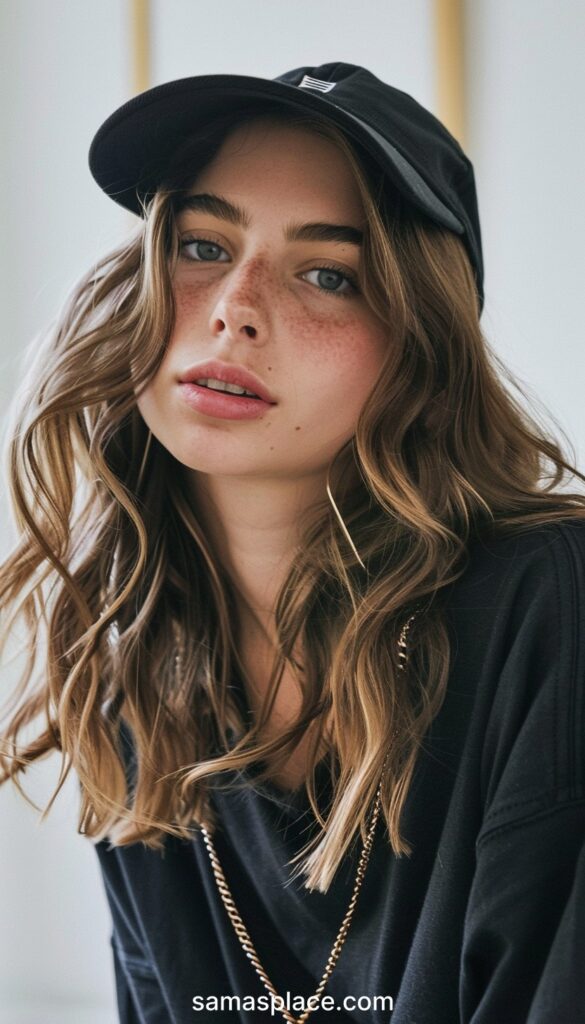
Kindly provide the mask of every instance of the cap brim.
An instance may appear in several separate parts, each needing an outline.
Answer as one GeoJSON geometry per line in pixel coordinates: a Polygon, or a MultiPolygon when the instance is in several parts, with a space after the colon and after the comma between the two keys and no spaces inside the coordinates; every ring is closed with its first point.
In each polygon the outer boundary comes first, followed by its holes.
{"type": "Polygon", "coordinates": [[[172,155],[184,141],[197,133],[198,128],[216,115],[231,112],[255,102],[269,101],[299,110],[320,113],[337,124],[375,159],[399,191],[436,222],[459,234],[466,232],[463,223],[445,204],[401,152],[374,129],[320,94],[277,81],[232,75],[210,75],[175,80],[141,93],[114,112],[97,131],[89,149],[89,165],[92,175],[102,190],[117,203],[139,216],[143,215],[142,201],[156,190],[172,155]]]}

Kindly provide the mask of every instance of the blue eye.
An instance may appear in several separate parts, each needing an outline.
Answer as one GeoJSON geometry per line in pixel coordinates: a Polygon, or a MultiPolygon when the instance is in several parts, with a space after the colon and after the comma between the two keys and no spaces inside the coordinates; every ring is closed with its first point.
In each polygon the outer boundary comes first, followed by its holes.
{"type": "Polygon", "coordinates": [[[190,238],[182,241],[180,246],[182,255],[188,247],[196,247],[200,256],[201,251],[199,247],[203,247],[203,253],[207,248],[207,254],[201,259],[195,258],[191,256],[187,256],[186,258],[195,262],[218,261],[218,254],[209,253],[209,247],[213,250],[221,250],[222,248],[219,244],[207,239],[199,238],[190,238]]]}
{"type": "Polygon", "coordinates": [[[306,271],[305,274],[318,273],[321,282],[338,283],[340,279],[344,280],[348,286],[344,291],[327,287],[319,287],[320,290],[334,296],[347,297],[358,292],[357,282],[356,278],[340,268],[325,265],[306,271]]]}

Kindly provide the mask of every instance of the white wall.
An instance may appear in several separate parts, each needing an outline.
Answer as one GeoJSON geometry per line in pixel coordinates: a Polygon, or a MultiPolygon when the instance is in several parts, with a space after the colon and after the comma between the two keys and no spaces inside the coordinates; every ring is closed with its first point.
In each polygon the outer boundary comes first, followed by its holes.
{"type": "Polygon", "coordinates": [[[470,110],[468,148],[477,176],[486,268],[486,304],[481,323],[492,344],[534,396],[544,402],[577,447],[579,469],[585,470],[585,404],[582,397],[585,378],[585,353],[582,300],[585,271],[585,202],[583,192],[585,157],[585,120],[582,109],[585,92],[585,4],[578,0],[468,0],[468,90],[470,110]]]}
{"type": "MultiPolygon", "coordinates": [[[[25,343],[53,318],[73,281],[127,229],[128,216],[98,190],[87,168],[87,151],[93,132],[110,111],[129,96],[127,17],[125,0],[1,0],[0,5],[0,102],[2,133],[0,156],[0,221],[2,225],[0,252],[0,402],[3,408],[23,371],[19,358],[25,343]]],[[[9,784],[0,789],[0,1024],[111,1024],[114,1020],[114,987],[110,961],[108,910],[96,868],[96,855],[89,842],[77,834],[77,789],[71,775],[44,824],[9,784]]],[[[21,778],[25,788],[42,810],[53,791],[61,763],[55,755],[21,778]]],[[[2,704],[15,674],[7,667],[0,678],[2,704]]],[[[0,536],[3,556],[9,541],[4,514],[0,536]]]]}
{"type": "MultiPolygon", "coordinates": [[[[580,308],[585,207],[582,194],[585,8],[579,0],[470,0],[467,35],[470,120],[468,151],[477,172],[486,264],[486,302],[482,322],[492,345],[555,413],[585,458],[585,422],[580,391],[584,365],[580,308]]],[[[100,192],[87,170],[87,149],[100,122],[131,95],[127,3],[123,0],[0,0],[0,101],[4,141],[0,161],[2,243],[0,255],[0,402],[5,404],[23,370],[18,357],[25,343],[53,317],[74,279],[123,235],[132,220],[100,192]]],[[[92,844],[76,834],[78,793],[71,777],[44,824],[8,785],[0,789],[0,1024],[110,1024],[116,1019],[109,947],[109,918],[92,844]]],[[[213,6],[186,0],[153,0],[154,52],[153,84],[193,74],[232,72],[271,77],[295,66],[339,60],[362,64],[434,110],[431,0],[361,0],[278,2],[274,0],[226,0],[213,6]]],[[[56,783],[60,761],[55,756],[22,781],[42,808],[56,783]]],[[[14,674],[8,667],[2,673],[2,691],[6,694],[14,674]]],[[[2,554],[9,536],[2,522],[2,554]]]]}

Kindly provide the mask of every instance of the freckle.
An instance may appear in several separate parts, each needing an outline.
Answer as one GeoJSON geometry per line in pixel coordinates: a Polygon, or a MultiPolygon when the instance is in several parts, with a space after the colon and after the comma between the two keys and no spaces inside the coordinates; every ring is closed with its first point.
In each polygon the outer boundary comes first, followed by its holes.
{"type": "Polygon", "coordinates": [[[296,426],[295,429],[295,431],[297,431],[301,429],[301,427],[300,426],[296,426]]]}
{"type": "Polygon", "coordinates": [[[268,450],[274,450],[274,446],[270,446],[270,449],[268,450]]]}
{"type": "Polygon", "coordinates": [[[355,316],[331,314],[303,315],[291,314],[284,311],[283,316],[283,325],[295,342],[297,350],[319,365],[325,359],[333,363],[342,358],[345,365],[358,365],[360,352],[359,339],[359,329],[360,325],[355,316]],[[353,343],[356,333],[358,342],[357,348],[353,343]]]}
{"type": "Polygon", "coordinates": [[[272,369],[273,368],[269,366],[268,368],[267,366],[268,371],[271,371],[272,369]]]}

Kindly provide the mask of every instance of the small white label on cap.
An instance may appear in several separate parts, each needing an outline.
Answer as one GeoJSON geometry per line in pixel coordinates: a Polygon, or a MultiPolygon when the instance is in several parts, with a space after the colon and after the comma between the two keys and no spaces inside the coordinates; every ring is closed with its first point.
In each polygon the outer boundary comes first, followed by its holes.
{"type": "Polygon", "coordinates": [[[336,86],[337,82],[329,82],[317,79],[307,75],[305,75],[298,87],[301,88],[308,88],[323,92],[329,92],[336,86]]]}

